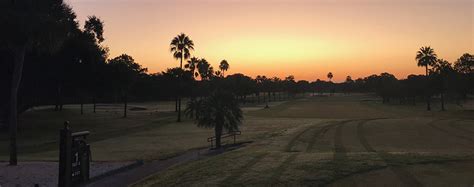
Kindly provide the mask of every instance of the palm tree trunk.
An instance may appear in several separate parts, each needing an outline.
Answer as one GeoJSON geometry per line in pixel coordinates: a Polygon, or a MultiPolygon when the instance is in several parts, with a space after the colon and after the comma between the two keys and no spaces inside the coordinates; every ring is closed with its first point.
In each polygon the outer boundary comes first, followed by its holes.
{"type": "Polygon", "coordinates": [[[268,95],[268,94],[267,92],[268,100],[265,96],[264,99],[266,101],[266,105],[265,108],[269,108],[269,107],[268,103],[271,97],[268,95]]]}
{"type": "Polygon", "coordinates": [[[175,100],[175,112],[178,112],[178,98],[176,95],[175,100]]]}
{"type": "MultiPolygon", "coordinates": [[[[180,94],[181,90],[181,75],[179,75],[178,80],[178,92],[177,107],[178,115],[177,122],[181,122],[181,92],[180,94]]],[[[181,71],[183,69],[182,66],[182,62],[184,57],[183,50],[181,50],[180,67],[181,71]]]]}
{"type": "Polygon", "coordinates": [[[444,111],[445,111],[445,107],[444,96],[444,92],[442,92],[441,95],[441,110],[444,111]]]}
{"type": "Polygon", "coordinates": [[[222,129],[222,125],[218,125],[215,127],[215,131],[216,145],[216,149],[220,149],[221,147],[221,141],[222,129]]]}
{"type": "Polygon", "coordinates": [[[83,114],[83,97],[81,97],[80,100],[80,112],[82,116],[83,114]]]}
{"type": "Polygon", "coordinates": [[[60,102],[61,92],[61,88],[59,84],[57,86],[57,95],[55,107],[55,111],[59,111],[60,102]]]}
{"type": "MultiPolygon", "coordinates": [[[[426,97],[427,105],[427,111],[430,111],[431,110],[430,101],[430,93],[427,93],[426,97]]],[[[427,65],[425,66],[426,70],[426,78],[427,84],[429,84],[429,80],[427,79],[429,79],[428,75],[429,77],[428,72],[428,67],[427,65]]],[[[429,92],[429,89],[428,90],[429,92]]]]}
{"type": "Polygon", "coordinates": [[[181,54],[180,63],[180,69],[182,69],[182,65],[183,57],[184,57],[183,50],[181,50],[181,54]]]}
{"type": "Polygon", "coordinates": [[[93,113],[96,113],[96,98],[94,95],[93,102],[93,113]]]}
{"type": "Polygon", "coordinates": [[[124,113],[123,118],[126,118],[127,116],[127,106],[128,102],[127,99],[127,95],[125,95],[124,98],[124,113]]]}
{"type": "Polygon", "coordinates": [[[24,63],[24,59],[26,51],[26,46],[21,46],[18,50],[14,52],[14,67],[11,85],[10,100],[10,118],[9,120],[10,124],[9,128],[10,142],[10,156],[9,165],[17,165],[17,139],[18,117],[18,92],[22,76],[22,72],[24,63]]]}
{"type": "Polygon", "coordinates": [[[181,96],[178,100],[178,117],[177,122],[181,122],[181,96]]]}

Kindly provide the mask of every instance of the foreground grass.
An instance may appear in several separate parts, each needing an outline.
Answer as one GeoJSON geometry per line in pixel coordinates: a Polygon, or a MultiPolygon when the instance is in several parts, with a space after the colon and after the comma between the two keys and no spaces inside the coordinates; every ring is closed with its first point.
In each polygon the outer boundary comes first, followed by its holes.
{"type": "MultiPolygon", "coordinates": [[[[270,109],[260,109],[264,106],[245,106],[244,111],[245,119],[241,128],[243,135],[238,137],[238,141],[254,141],[247,147],[210,158],[176,166],[169,170],[142,181],[136,186],[213,185],[297,185],[330,184],[355,175],[394,168],[472,160],[472,148],[469,136],[474,132],[473,116],[468,112],[458,111],[445,112],[440,120],[436,118],[438,112],[425,112],[423,107],[400,106],[396,107],[382,105],[373,97],[366,95],[301,98],[296,100],[276,104],[272,102],[270,109]],[[432,120],[437,129],[428,125],[432,120]]],[[[69,120],[74,131],[87,130],[92,131],[89,140],[92,147],[92,158],[96,161],[113,161],[142,159],[147,160],[163,159],[192,149],[208,146],[207,137],[214,135],[212,130],[197,128],[193,121],[188,119],[177,124],[172,103],[167,103],[168,110],[159,103],[131,104],[131,107],[145,108],[146,110],[130,111],[128,118],[121,118],[121,106],[101,106],[95,115],[88,105],[85,114],[81,116],[78,107],[68,107],[62,112],[54,112],[50,109],[30,111],[22,115],[19,136],[20,160],[57,160],[58,152],[58,132],[64,120],[69,120]]],[[[8,150],[8,137],[6,133],[0,133],[0,149],[8,150]]],[[[0,154],[0,160],[8,160],[8,152],[3,150],[0,154]]]]}
{"type": "Polygon", "coordinates": [[[362,101],[364,96],[343,97],[345,98],[314,98],[298,100],[282,104],[266,110],[248,111],[247,116],[257,116],[265,120],[272,119],[291,119],[296,124],[279,130],[268,128],[267,136],[261,136],[245,148],[202,160],[175,166],[169,170],[149,177],[135,184],[134,186],[270,186],[278,185],[283,186],[352,186],[366,178],[376,182],[372,185],[397,185],[402,186],[422,184],[444,184],[448,181],[455,186],[472,185],[470,179],[474,178],[474,155],[471,138],[474,128],[473,117],[461,111],[454,111],[436,118],[436,112],[425,112],[422,107],[401,107],[387,109],[376,102],[367,104],[362,101]],[[432,176],[433,170],[437,172],[438,178],[432,176]]]}
{"type": "MultiPolygon", "coordinates": [[[[207,138],[213,135],[213,130],[196,127],[192,120],[184,118],[184,122],[176,123],[176,115],[170,103],[139,103],[137,104],[130,104],[130,108],[136,107],[142,109],[137,111],[129,111],[127,119],[122,117],[122,109],[120,105],[99,105],[97,113],[93,113],[91,105],[85,105],[84,115],[80,115],[80,108],[76,106],[67,106],[62,112],[54,112],[51,107],[32,110],[22,114],[18,136],[19,152],[20,161],[37,160],[58,160],[59,129],[63,128],[63,121],[70,121],[70,125],[73,131],[80,131],[87,130],[92,132],[87,141],[91,144],[93,161],[113,161],[141,159],[145,160],[164,159],[191,149],[200,148],[208,146],[207,138]],[[163,104],[169,108],[164,108],[163,104]]],[[[290,119],[286,120],[268,120],[255,117],[247,117],[242,128],[245,133],[237,140],[242,141],[250,141],[271,133],[273,129],[281,129],[296,123],[290,119]]],[[[0,132],[0,150],[0,160],[8,161],[8,132],[0,132]]]]}
{"type": "Polygon", "coordinates": [[[457,162],[474,161],[474,155],[433,155],[411,154],[396,154],[381,158],[378,156],[370,153],[349,155],[345,160],[334,160],[329,157],[330,153],[291,153],[266,150],[262,150],[256,147],[251,147],[228,153],[214,157],[181,165],[174,167],[168,171],[150,177],[132,186],[238,186],[242,185],[257,186],[272,186],[276,185],[289,186],[312,186],[327,185],[344,178],[354,175],[362,174],[374,171],[386,169],[390,167],[403,167],[419,165],[436,164],[440,164],[452,162],[457,162]]]}

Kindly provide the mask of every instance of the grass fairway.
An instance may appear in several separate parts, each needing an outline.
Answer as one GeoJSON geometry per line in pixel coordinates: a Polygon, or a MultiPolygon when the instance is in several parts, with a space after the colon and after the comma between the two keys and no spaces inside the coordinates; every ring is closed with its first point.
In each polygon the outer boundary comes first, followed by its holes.
{"type": "MultiPolygon", "coordinates": [[[[164,103],[132,103],[128,108],[146,108],[146,110],[129,111],[127,119],[122,117],[122,105],[99,105],[96,113],[92,113],[92,105],[85,105],[84,115],[80,115],[80,106],[70,106],[66,105],[64,110],[60,112],[54,112],[51,107],[44,107],[29,111],[21,115],[20,127],[18,136],[19,156],[19,161],[54,161],[58,160],[59,129],[63,127],[63,121],[69,121],[73,131],[89,130],[91,134],[88,139],[92,149],[92,160],[97,161],[125,161],[141,159],[146,160],[164,159],[191,149],[209,146],[207,138],[213,135],[213,130],[198,128],[189,118],[180,123],[176,122],[176,113],[172,111],[174,106],[172,102],[164,103]]],[[[285,129],[297,121],[290,119],[262,119],[254,117],[247,117],[242,128],[245,133],[238,140],[251,141],[273,134],[274,130],[285,129]]],[[[8,161],[8,132],[0,132],[0,150],[0,161],[8,161]]],[[[246,110],[255,110],[255,106],[246,108],[246,110]]]]}
{"type": "MultiPolygon", "coordinates": [[[[140,181],[136,186],[211,185],[307,185],[352,186],[364,185],[413,186],[472,186],[474,182],[474,113],[449,104],[446,112],[438,111],[435,103],[432,112],[426,112],[422,103],[415,106],[401,105],[383,105],[371,95],[339,95],[327,97],[307,97],[286,102],[272,103],[270,109],[262,109],[264,106],[247,106],[243,107],[245,119],[241,128],[243,134],[237,141],[253,141],[245,147],[213,157],[174,166],[168,170],[140,181]]],[[[95,115],[91,110],[91,106],[87,105],[85,113],[81,117],[78,106],[69,106],[62,112],[55,112],[48,108],[29,111],[21,116],[21,126],[19,136],[20,161],[31,160],[57,160],[58,152],[58,131],[62,126],[63,121],[69,120],[74,131],[85,130],[91,131],[89,142],[92,146],[92,156],[94,161],[116,161],[141,159],[150,160],[166,158],[188,150],[208,146],[206,138],[213,135],[213,130],[197,128],[193,121],[188,119],[181,123],[177,123],[173,110],[173,103],[133,103],[130,107],[145,108],[146,110],[129,111],[129,118],[122,118],[121,105],[101,105],[95,115]]],[[[3,132],[0,136],[0,145],[3,151],[8,149],[8,136],[3,132]]],[[[8,152],[1,151],[0,160],[8,160],[8,152]]]]}
{"type": "Polygon", "coordinates": [[[213,157],[189,163],[178,165],[165,172],[151,176],[139,182],[135,186],[157,186],[222,185],[226,186],[241,185],[270,186],[270,185],[353,186],[472,186],[474,182],[474,116],[472,111],[463,111],[454,107],[446,112],[425,112],[422,103],[415,106],[398,106],[382,105],[366,94],[347,96],[319,97],[307,98],[289,102],[265,110],[247,111],[244,134],[254,127],[249,126],[258,125],[267,131],[265,136],[260,136],[251,144],[244,148],[213,157]],[[265,128],[273,121],[280,122],[279,128],[265,128]],[[259,120],[263,123],[252,123],[259,120]]]}

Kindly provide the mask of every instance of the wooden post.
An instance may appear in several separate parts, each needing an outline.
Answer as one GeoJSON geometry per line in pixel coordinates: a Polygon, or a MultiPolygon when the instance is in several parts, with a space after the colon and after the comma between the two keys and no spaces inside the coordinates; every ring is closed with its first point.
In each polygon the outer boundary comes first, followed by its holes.
{"type": "Polygon", "coordinates": [[[65,128],[60,130],[60,143],[59,147],[60,151],[59,160],[59,171],[58,186],[61,187],[68,186],[72,186],[71,176],[72,168],[71,164],[72,160],[71,154],[72,140],[71,132],[68,121],[64,122],[64,127],[65,128]]]}

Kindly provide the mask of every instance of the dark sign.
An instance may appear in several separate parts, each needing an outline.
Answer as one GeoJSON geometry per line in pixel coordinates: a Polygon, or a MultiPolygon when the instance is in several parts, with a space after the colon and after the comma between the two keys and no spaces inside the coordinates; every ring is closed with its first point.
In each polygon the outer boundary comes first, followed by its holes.
{"type": "Polygon", "coordinates": [[[83,183],[89,181],[90,156],[91,158],[90,149],[90,145],[86,143],[86,138],[89,133],[88,131],[85,131],[73,133],[70,129],[68,122],[65,122],[64,129],[60,129],[60,150],[59,173],[58,186],[62,187],[75,186],[83,183]]]}

